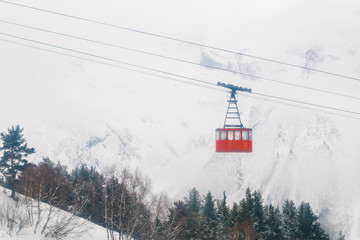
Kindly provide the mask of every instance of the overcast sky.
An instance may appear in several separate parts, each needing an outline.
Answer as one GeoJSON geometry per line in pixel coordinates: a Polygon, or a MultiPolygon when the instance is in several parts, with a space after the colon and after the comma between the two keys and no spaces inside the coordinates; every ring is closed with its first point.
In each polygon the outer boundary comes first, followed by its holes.
{"type": "MultiPolygon", "coordinates": [[[[14,1],[18,3],[126,27],[222,48],[258,56],[287,62],[356,77],[360,77],[360,51],[358,45],[360,41],[360,3],[356,1],[287,1],[283,0],[269,1],[163,1],[90,1],[86,0],[70,1],[14,1]]],[[[178,43],[121,30],[42,12],[0,2],[0,20],[13,22],[121,45],[199,62],[199,50],[178,43]]],[[[15,35],[105,56],[114,57],[122,56],[125,60],[149,65],[154,64],[153,60],[121,52],[116,52],[112,49],[66,38],[0,22],[1,32],[15,35]]],[[[343,83],[353,85],[351,82],[318,73],[309,85],[324,87],[328,81],[329,89],[356,96],[358,87],[347,87],[342,89],[343,83]]],[[[275,72],[283,71],[285,67],[243,57],[242,62],[250,62],[258,75],[269,76],[275,72]]],[[[22,49],[3,42],[0,46],[3,53],[0,60],[9,64],[9,57],[18,58],[22,49]]],[[[297,71],[294,75],[276,73],[276,77],[288,81],[290,77],[294,79],[304,75],[297,71]]],[[[335,108],[353,104],[346,101],[341,105],[337,105],[339,101],[333,101],[335,108]]],[[[170,62],[158,63],[171,69],[170,62]]],[[[10,36],[0,36],[1,39],[16,40],[10,36]]],[[[358,104],[349,107],[359,108],[358,104]]],[[[323,104],[330,99],[318,103],[323,104]]]]}
{"type": "MultiPolygon", "coordinates": [[[[66,1],[14,1],[17,3],[21,3],[33,6],[115,24],[123,26],[216,46],[239,51],[246,49],[254,55],[262,55],[266,57],[280,59],[286,55],[290,48],[295,48],[301,50],[312,48],[318,48],[331,53],[336,53],[339,48],[345,51],[358,51],[357,43],[360,42],[360,9],[358,1],[325,1],[321,0],[315,1],[306,0],[288,1],[284,0],[266,1],[186,1],[167,1],[90,1],[86,0],[66,1]]],[[[91,27],[80,22],[35,11],[2,3],[0,8],[1,19],[31,24],[38,26],[50,26],[57,30],[64,29],[68,30],[83,25],[77,29],[80,33],[85,30],[91,32],[91,27]]],[[[14,29],[9,26],[2,24],[0,29],[9,31],[14,29]]]]}

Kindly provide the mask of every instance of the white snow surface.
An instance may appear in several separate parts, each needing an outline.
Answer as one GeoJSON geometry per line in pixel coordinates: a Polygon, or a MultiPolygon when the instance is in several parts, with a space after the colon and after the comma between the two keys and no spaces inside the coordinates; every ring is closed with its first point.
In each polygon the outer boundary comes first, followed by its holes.
{"type": "MultiPolygon", "coordinates": [[[[17,123],[22,126],[30,147],[35,147],[37,152],[29,159],[38,163],[45,155],[68,166],[69,170],[83,163],[96,166],[102,172],[110,168],[137,167],[152,179],[155,192],[165,191],[174,199],[183,197],[189,188],[196,187],[204,194],[209,190],[219,199],[225,190],[230,201],[240,201],[247,187],[261,191],[266,202],[281,206],[285,199],[309,202],[330,234],[343,230],[348,239],[360,239],[360,159],[358,148],[360,138],[359,115],[312,107],[246,94],[239,94],[239,104],[244,124],[253,128],[253,154],[214,154],[215,143],[214,136],[215,128],[222,127],[226,106],[226,92],[196,86],[177,81],[192,82],[173,76],[169,79],[113,67],[0,41],[0,132],[17,123]]],[[[285,1],[265,2],[231,1],[227,4],[204,1],[170,1],[135,1],[111,1],[101,2],[80,0],[75,2],[67,0],[56,2],[40,1],[15,1],[20,3],[179,38],[328,71],[356,77],[360,77],[360,11],[360,4],[356,1],[329,2],[325,1],[285,1]]],[[[3,20],[29,25],[192,61],[224,67],[228,69],[357,97],[360,92],[359,81],[312,72],[170,41],[0,3],[0,15],[3,20]]],[[[165,71],[215,83],[221,81],[251,88],[256,92],[354,111],[360,113],[360,100],[327,94],[162,59],[19,27],[0,22],[0,26],[3,32],[165,71]]],[[[53,50],[124,67],[129,66],[0,35],[1,39],[53,50]]]]}
{"type": "MultiPolygon", "coordinates": [[[[25,223],[25,226],[19,230],[19,216],[26,218],[27,214],[27,210],[25,205],[23,202],[24,196],[17,194],[16,196],[19,200],[18,204],[12,199],[10,197],[10,190],[6,190],[2,187],[0,187],[0,240],[36,240],[55,239],[48,237],[41,233],[42,228],[45,223],[47,212],[49,205],[42,203],[41,205],[42,211],[42,219],[36,232],[34,234],[35,224],[31,226],[25,223]],[[6,213],[10,213],[9,216],[13,216],[12,213],[15,213],[15,222],[13,230],[10,230],[7,224],[7,218],[6,213]]],[[[84,219],[78,218],[80,219],[74,220],[81,222],[81,227],[76,229],[70,234],[66,236],[58,239],[85,239],[90,240],[107,239],[107,234],[106,229],[93,223],[89,222],[84,219]]],[[[70,217],[70,213],[64,211],[56,208],[51,211],[53,211],[53,221],[57,221],[63,219],[67,219],[70,217]]],[[[34,219],[37,221],[36,211],[34,211],[34,219]]],[[[51,227],[51,221],[49,225],[51,227]]]]}

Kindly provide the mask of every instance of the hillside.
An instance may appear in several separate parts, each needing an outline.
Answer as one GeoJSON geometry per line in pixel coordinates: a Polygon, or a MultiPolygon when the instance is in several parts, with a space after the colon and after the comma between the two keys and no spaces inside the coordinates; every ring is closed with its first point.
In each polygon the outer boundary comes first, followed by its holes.
{"type": "MultiPolygon", "coordinates": [[[[31,225],[26,220],[27,210],[25,205],[22,201],[24,196],[18,194],[20,201],[18,205],[10,197],[10,191],[6,190],[2,187],[0,187],[0,200],[1,204],[0,209],[0,238],[3,240],[21,240],[30,239],[34,240],[53,239],[53,238],[44,236],[50,229],[50,231],[58,225],[64,224],[71,218],[71,214],[62,210],[54,208],[52,210],[52,220],[46,229],[44,234],[40,233],[45,224],[48,213],[50,208],[49,205],[43,203],[41,207],[43,211],[40,224],[36,234],[34,233],[35,225],[31,225]],[[11,224],[10,219],[16,220],[11,224]]],[[[57,236],[61,239],[75,238],[76,239],[106,239],[106,229],[80,218],[75,218],[70,222],[74,226],[80,224],[78,228],[76,228],[67,235],[63,236],[57,236]]],[[[33,216],[36,221],[37,218],[37,214],[33,216]]]]}

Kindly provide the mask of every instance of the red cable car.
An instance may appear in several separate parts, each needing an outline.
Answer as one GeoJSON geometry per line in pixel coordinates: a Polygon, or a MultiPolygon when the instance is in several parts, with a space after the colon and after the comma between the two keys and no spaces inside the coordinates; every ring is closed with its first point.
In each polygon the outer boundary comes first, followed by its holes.
{"type": "Polygon", "coordinates": [[[224,123],[224,128],[216,128],[216,152],[252,152],[252,128],[244,128],[240,118],[240,115],[238,109],[236,96],[236,91],[241,91],[250,92],[253,90],[249,89],[240,87],[230,84],[226,84],[218,82],[216,85],[231,89],[230,94],[230,98],[228,101],[228,107],[224,123]]]}

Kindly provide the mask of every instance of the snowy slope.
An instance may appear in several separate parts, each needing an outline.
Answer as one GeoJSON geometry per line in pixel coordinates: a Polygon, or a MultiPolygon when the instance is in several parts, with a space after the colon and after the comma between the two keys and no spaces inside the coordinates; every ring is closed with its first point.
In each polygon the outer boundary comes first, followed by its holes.
{"type": "MultiPolygon", "coordinates": [[[[0,239],[5,240],[11,239],[12,240],[24,240],[28,239],[35,240],[52,239],[54,238],[46,237],[40,233],[43,226],[44,226],[49,207],[46,203],[41,205],[42,211],[42,219],[35,235],[34,231],[35,225],[29,225],[25,220],[22,227],[20,229],[20,219],[26,219],[27,213],[27,209],[23,201],[23,196],[18,194],[17,197],[20,199],[18,204],[10,198],[10,191],[0,187],[0,203],[1,201],[0,210],[0,239]],[[14,219],[15,221],[13,228],[10,228],[11,223],[9,223],[8,218],[14,219]]],[[[71,238],[78,239],[106,239],[106,229],[80,218],[72,222],[73,225],[78,222],[81,223],[81,227],[73,231],[68,235],[59,239],[67,239],[71,238]]],[[[66,220],[72,215],[62,210],[54,208],[52,214],[53,218],[51,223],[49,225],[51,228],[52,223],[57,221],[66,220]]],[[[36,215],[32,217],[37,221],[37,217],[36,215]]]]}
{"type": "MultiPolygon", "coordinates": [[[[111,167],[138,167],[152,179],[155,191],[167,191],[173,198],[181,198],[190,187],[198,187],[204,193],[210,189],[218,198],[225,189],[231,200],[238,201],[247,187],[260,190],[267,202],[278,204],[289,198],[297,202],[306,201],[310,202],[330,231],[344,230],[350,239],[360,239],[360,199],[358,170],[360,159],[357,151],[360,135],[358,115],[341,113],[313,107],[309,110],[295,104],[283,105],[281,100],[269,101],[265,98],[243,94],[238,96],[243,122],[254,129],[254,152],[250,154],[214,154],[214,129],[222,126],[226,105],[226,92],[200,87],[179,82],[184,80],[173,76],[167,79],[29,48],[0,41],[0,74],[0,131],[18,123],[22,126],[30,147],[36,147],[37,153],[30,159],[37,162],[45,155],[72,168],[82,163],[97,166],[101,171],[111,167]]],[[[309,7],[310,1],[301,1],[291,4],[280,1],[272,6],[266,4],[259,10],[257,3],[232,2],[229,6],[209,5],[206,1],[177,3],[169,4],[166,0],[153,4],[144,2],[140,10],[135,3],[105,2],[100,6],[93,1],[89,6],[87,1],[50,3],[46,1],[37,1],[36,6],[65,12],[85,17],[160,33],[252,54],[272,57],[297,64],[356,76],[360,76],[360,52],[358,48],[359,35],[353,28],[359,26],[358,5],[350,0],[338,5],[321,1],[309,7]],[[343,16],[335,21],[333,16],[343,16]]],[[[359,96],[360,84],[355,81],[263,62],[258,60],[180,44],[52,15],[1,4],[0,13],[7,20],[63,32],[224,68],[324,90],[359,96]]],[[[252,88],[256,92],[360,112],[360,101],[288,86],[143,55],[1,23],[1,31],[87,52],[212,82],[222,81],[252,88]]],[[[28,44],[30,43],[1,35],[2,39],[28,44]]],[[[100,61],[101,60],[66,51],[61,52],[100,61]]],[[[130,67],[102,59],[104,63],[130,67]]],[[[33,46],[46,47],[33,42],[33,46]]]]}

